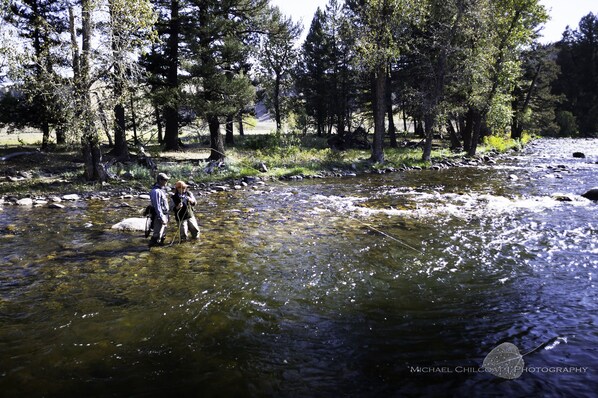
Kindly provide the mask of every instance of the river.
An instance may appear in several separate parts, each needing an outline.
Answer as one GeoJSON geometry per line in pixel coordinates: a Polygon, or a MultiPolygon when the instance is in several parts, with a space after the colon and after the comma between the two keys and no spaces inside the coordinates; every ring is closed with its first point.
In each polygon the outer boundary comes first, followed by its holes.
{"type": "Polygon", "coordinates": [[[145,397],[160,396],[392,397],[413,396],[593,396],[598,389],[598,239],[597,204],[578,196],[597,184],[598,140],[537,140],[522,152],[500,157],[495,165],[403,172],[389,174],[271,184],[262,188],[200,196],[196,213],[203,231],[199,241],[149,250],[142,234],[109,229],[120,219],[137,216],[146,203],[139,199],[72,202],[62,209],[3,206],[0,217],[0,395],[62,397],[101,396],[145,397]],[[510,343],[518,349],[525,367],[515,378],[505,379],[482,368],[483,360],[501,343],[510,343]],[[569,194],[571,201],[563,202],[550,197],[555,193],[569,194]],[[584,151],[586,159],[572,158],[574,151],[584,151]]]}

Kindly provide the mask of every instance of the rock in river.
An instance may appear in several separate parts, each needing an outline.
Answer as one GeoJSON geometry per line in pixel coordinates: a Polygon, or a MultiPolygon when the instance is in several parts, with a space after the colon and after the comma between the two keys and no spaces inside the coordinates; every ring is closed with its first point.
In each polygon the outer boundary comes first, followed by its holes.
{"type": "Polygon", "coordinates": [[[145,231],[146,225],[146,218],[127,218],[116,224],[112,226],[112,230],[113,229],[132,231],[145,231]]]}
{"type": "Polygon", "coordinates": [[[593,187],[595,188],[592,188],[583,194],[581,196],[594,201],[598,200],[598,187],[593,187]]]}

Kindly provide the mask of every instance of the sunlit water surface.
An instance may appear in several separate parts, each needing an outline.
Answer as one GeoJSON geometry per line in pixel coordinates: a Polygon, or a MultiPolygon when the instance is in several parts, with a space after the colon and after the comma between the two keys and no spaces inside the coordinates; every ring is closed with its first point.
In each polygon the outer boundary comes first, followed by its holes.
{"type": "Polygon", "coordinates": [[[596,204],[577,195],[597,184],[598,140],[564,141],[541,140],[521,153],[499,159],[498,165],[406,172],[387,175],[274,184],[259,191],[251,190],[200,196],[197,214],[202,230],[201,241],[149,250],[141,233],[112,231],[109,227],[125,217],[135,217],[146,204],[143,200],[125,200],[132,208],[122,206],[123,200],[77,202],[61,210],[4,206],[0,216],[0,396],[280,396],[284,397],[325,396],[371,397],[392,396],[590,396],[598,390],[598,258],[596,204]],[[518,346],[527,367],[518,379],[506,380],[479,369],[487,354],[504,341],[518,346]],[[574,201],[562,202],[550,198],[553,193],[569,194],[574,201]],[[574,151],[585,151],[586,159],[573,159],[574,151]]]}

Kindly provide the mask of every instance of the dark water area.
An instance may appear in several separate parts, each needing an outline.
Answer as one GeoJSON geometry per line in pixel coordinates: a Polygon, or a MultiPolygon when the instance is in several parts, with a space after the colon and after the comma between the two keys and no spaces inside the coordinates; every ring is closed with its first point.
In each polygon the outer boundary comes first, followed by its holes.
{"type": "MultiPolygon", "coordinates": [[[[62,210],[4,206],[0,212],[0,396],[38,396],[59,397],[102,396],[142,397],[165,396],[221,397],[240,396],[313,397],[525,396],[590,397],[598,390],[598,233],[597,204],[578,195],[597,185],[598,140],[539,140],[520,153],[501,157],[496,165],[407,172],[351,178],[307,181],[199,197],[196,212],[202,231],[200,241],[150,250],[141,233],[116,231],[109,227],[124,218],[137,216],[146,203],[138,199],[125,200],[132,208],[122,207],[123,200],[74,202],[62,210]],[[521,376],[509,381],[482,369],[484,358],[501,343],[513,343],[526,362],[521,376]],[[572,198],[566,203],[551,197],[558,192],[572,198]],[[586,159],[572,158],[574,151],[584,151],[586,159]]],[[[174,237],[172,225],[167,240],[174,237]]]]}

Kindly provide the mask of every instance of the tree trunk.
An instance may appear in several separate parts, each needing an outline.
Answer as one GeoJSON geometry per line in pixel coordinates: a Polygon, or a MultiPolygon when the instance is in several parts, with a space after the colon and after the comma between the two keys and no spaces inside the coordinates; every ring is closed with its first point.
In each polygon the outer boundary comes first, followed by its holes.
{"type": "Polygon", "coordinates": [[[416,121],[415,119],[415,126],[414,130],[415,134],[421,138],[425,138],[425,131],[422,120],[421,119],[417,119],[416,121]]]}
{"type": "Polygon", "coordinates": [[[402,111],[403,125],[405,134],[409,133],[408,132],[407,117],[405,102],[403,102],[402,111]]]}
{"type": "Polygon", "coordinates": [[[225,128],[226,132],[225,141],[226,145],[233,146],[234,144],[234,116],[232,115],[228,115],[226,119],[226,123],[225,128]]]}
{"type": "Polygon", "coordinates": [[[277,132],[281,132],[282,128],[282,120],[280,102],[280,84],[281,84],[279,75],[275,76],[274,95],[274,99],[273,97],[275,116],[276,128],[277,132]]]}
{"type": "Polygon", "coordinates": [[[220,123],[218,117],[214,115],[208,115],[208,122],[210,133],[211,149],[211,153],[208,160],[215,161],[223,160],[225,157],[225,151],[223,143],[222,135],[220,133],[220,123]]]}
{"type": "Polygon", "coordinates": [[[450,119],[447,119],[447,130],[449,133],[449,135],[451,143],[451,149],[455,150],[456,149],[461,147],[461,141],[458,134],[453,125],[453,124],[450,119]]]}
{"type": "MultiPolygon", "coordinates": [[[[522,135],[523,129],[523,127],[519,117],[519,113],[517,101],[512,101],[512,111],[513,115],[511,125],[511,138],[514,139],[520,139],[522,135]]],[[[520,112],[522,113],[525,111],[523,110],[520,112]]]]}
{"type": "Polygon", "coordinates": [[[375,85],[373,106],[374,114],[374,136],[372,150],[371,161],[378,163],[383,163],[384,161],[383,143],[385,134],[385,124],[384,122],[386,110],[386,97],[385,93],[386,85],[386,69],[384,65],[379,65],[375,75],[375,85]]]}
{"type": "Polygon", "coordinates": [[[238,118],[238,128],[239,134],[240,136],[244,136],[244,132],[243,117],[243,113],[242,109],[239,113],[238,118]]]}
{"type": "Polygon", "coordinates": [[[58,125],[57,127],[56,125],[56,137],[57,145],[65,145],[66,143],[66,134],[62,125],[58,125]]]}
{"type": "Polygon", "coordinates": [[[386,97],[388,117],[388,132],[390,143],[390,148],[398,148],[397,138],[396,133],[396,128],[394,122],[394,118],[392,98],[392,74],[389,69],[389,73],[387,73],[387,78],[386,97]]]}
{"type": "Polygon", "coordinates": [[[117,103],[114,108],[114,149],[113,153],[115,157],[128,159],[129,155],[126,139],[125,128],[125,110],[123,104],[117,103]]]}
{"type": "Polygon", "coordinates": [[[155,106],[154,110],[156,121],[157,128],[158,132],[158,143],[162,145],[164,141],[163,136],[163,131],[162,120],[160,115],[160,111],[158,107],[159,106],[155,106]]]}
{"type": "Polygon", "coordinates": [[[165,145],[164,150],[178,150],[179,148],[178,144],[179,140],[178,127],[178,113],[177,109],[172,106],[168,105],[164,107],[165,131],[164,143],[165,145]]]}
{"type": "Polygon", "coordinates": [[[96,92],[94,92],[97,102],[98,106],[98,110],[101,123],[108,141],[108,145],[111,149],[114,145],[110,131],[107,120],[102,103],[100,99],[99,94],[96,92]]]}
{"type": "Polygon", "coordinates": [[[464,121],[462,128],[463,147],[464,151],[469,152],[472,145],[472,139],[474,127],[474,112],[473,108],[469,108],[464,121]]]}
{"type": "Polygon", "coordinates": [[[478,143],[480,138],[480,134],[482,127],[482,121],[483,117],[482,113],[478,110],[474,110],[473,115],[473,128],[471,140],[471,144],[468,151],[468,156],[475,156],[477,149],[478,143]]]}
{"type": "Polygon", "coordinates": [[[137,132],[137,128],[136,117],[134,100],[133,93],[131,93],[130,96],[131,116],[132,121],[132,125],[134,141],[134,145],[138,145],[139,143],[137,132]]]}
{"type": "Polygon", "coordinates": [[[431,156],[433,137],[435,115],[430,112],[424,116],[424,126],[425,140],[422,157],[422,161],[431,161],[431,156]]]}
{"type": "Polygon", "coordinates": [[[44,150],[48,149],[49,145],[50,131],[50,127],[48,122],[47,121],[43,121],[41,131],[42,129],[42,142],[41,149],[44,150]]]}

